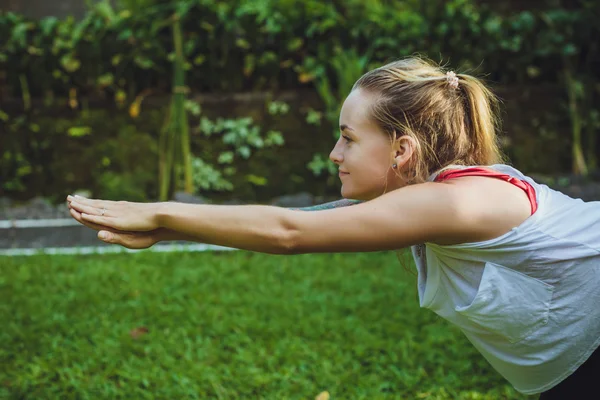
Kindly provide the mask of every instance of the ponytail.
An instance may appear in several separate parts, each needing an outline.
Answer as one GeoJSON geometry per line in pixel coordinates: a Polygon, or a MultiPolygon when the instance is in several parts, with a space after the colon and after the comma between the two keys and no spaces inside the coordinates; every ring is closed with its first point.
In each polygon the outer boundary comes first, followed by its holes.
{"type": "Polygon", "coordinates": [[[488,165],[503,162],[504,160],[502,156],[496,134],[499,123],[497,116],[499,105],[498,98],[478,79],[466,74],[459,74],[459,88],[464,94],[465,129],[471,143],[468,159],[464,161],[468,164],[479,165],[488,165]]]}

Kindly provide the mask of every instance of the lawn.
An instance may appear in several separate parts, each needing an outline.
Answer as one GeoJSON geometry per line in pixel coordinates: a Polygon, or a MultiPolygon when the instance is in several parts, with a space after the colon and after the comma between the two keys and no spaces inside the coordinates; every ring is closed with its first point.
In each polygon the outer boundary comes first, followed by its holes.
{"type": "Polygon", "coordinates": [[[415,276],[401,267],[394,253],[334,254],[276,256],[247,252],[161,253],[144,251],[127,254],[62,256],[0,257],[0,398],[15,399],[313,399],[317,397],[334,399],[534,399],[517,393],[483,359],[460,332],[430,311],[418,308],[415,276]]]}

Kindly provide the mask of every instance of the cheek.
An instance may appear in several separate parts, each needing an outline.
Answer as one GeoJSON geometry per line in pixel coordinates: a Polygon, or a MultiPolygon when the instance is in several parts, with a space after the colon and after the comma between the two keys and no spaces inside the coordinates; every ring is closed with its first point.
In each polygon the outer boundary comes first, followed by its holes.
{"type": "Polygon", "coordinates": [[[359,169],[357,173],[353,173],[347,177],[351,178],[346,182],[351,183],[357,187],[357,189],[363,189],[369,191],[376,191],[385,186],[386,178],[389,179],[386,169],[375,165],[367,165],[359,169]]]}
{"type": "MultiPolygon", "coordinates": [[[[351,146],[345,149],[345,159],[352,174],[348,177],[347,181],[357,185],[368,186],[372,188],[376,188],[385,184],[386,176],[389,180],[390,177],[391,163],[388,163],[389,152],[385,149],[379,148],[360,148],[351,146]]],[[[393,175],[393,170],[391,173],[393,175]]]]}
{"type": "Polygon", "coordinates": [[[361,175],[366,179],[368,179],[374,182],[384,181],[386,177],[389,173],[389,168],[386,163],[381,162],[382,155],[375,155],[377,156],[370,157],[366,163],[365,161],[364,167],[361,172],[361,175]]]}

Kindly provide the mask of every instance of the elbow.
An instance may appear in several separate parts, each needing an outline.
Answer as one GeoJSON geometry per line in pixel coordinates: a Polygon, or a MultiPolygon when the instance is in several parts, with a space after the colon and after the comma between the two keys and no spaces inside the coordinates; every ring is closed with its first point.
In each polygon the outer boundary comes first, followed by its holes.
{"type": "Polygon", "coordinates": [[[282,218],[279,231],[278,238],[278,254],[285,255],[290,255],[301,254],[302,252],[300,249],[300,231],[296,225],[292,222],[292,218],[282,218]]]}
{"type": "Polygon", "coordinates": [[[291,255],[300,254],[298,249],[297,232],[293,230],[289,229],[284,229],[278,236],[278,243],[277,254],[284,255],[291,255]]]}

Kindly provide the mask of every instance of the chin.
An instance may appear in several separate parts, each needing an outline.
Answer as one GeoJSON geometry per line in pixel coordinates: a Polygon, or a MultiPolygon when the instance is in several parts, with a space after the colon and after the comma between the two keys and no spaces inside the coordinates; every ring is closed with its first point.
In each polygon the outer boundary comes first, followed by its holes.
{"type": "Polygon", "coordinates": [[[372,199],[372,197],[367,195],[364,193],[360,193],[355,191],[349,190],[342,186],[341,190],[341,194],[342,198],[350,200],[356,200],[367,201],[371,199],[372,199]]]}
{"type": "Polygon", "coordinates": [[[342,198],[347,199],[352,199],[352,195],[351,191],[346,190],[344,187],[343,185],[340,193],[342,198]]]}

